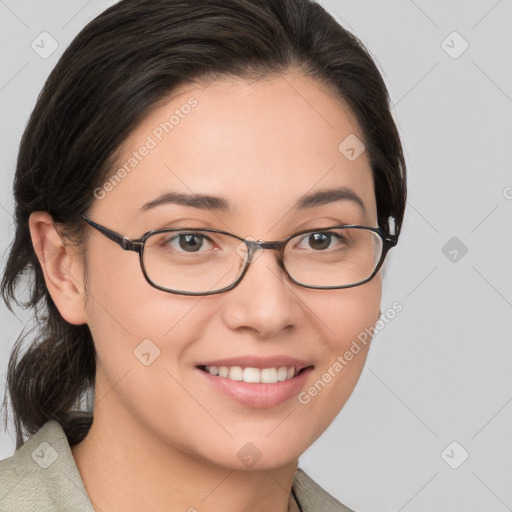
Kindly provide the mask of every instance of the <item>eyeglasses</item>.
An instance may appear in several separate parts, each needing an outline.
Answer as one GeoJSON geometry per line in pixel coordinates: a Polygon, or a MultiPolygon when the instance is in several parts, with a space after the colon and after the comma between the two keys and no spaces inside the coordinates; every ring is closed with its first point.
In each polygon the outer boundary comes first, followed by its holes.
{"type": "Polygon", "coordinates": [[[240,283],[250,265],[264,249],[276,250],[279,265],[290,280],[301,287],[316,289],[340,289],[354,287],[370,281],[379,271],[389,250],[397,244],[398,236],[385,233],[382,229],[356,225],[343,225],[319,229],[310,229],[293,234],[284,240],[267,242],[244,239],[227,232],[211,229],[182,228],[151,230],[136,240],[131,240],[81,215],[87,223],[124,249],[138,253],[142,272],[150,285],[162,291],[184,295],[211,295],[229,291],[240,283]]]}

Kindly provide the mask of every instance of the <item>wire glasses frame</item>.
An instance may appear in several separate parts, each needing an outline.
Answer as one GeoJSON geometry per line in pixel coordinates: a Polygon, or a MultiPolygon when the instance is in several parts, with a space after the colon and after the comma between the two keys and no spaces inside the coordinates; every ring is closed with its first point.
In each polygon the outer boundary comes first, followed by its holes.
{"type": "Polygon", "coordinates": [[[388,251],[398,244],[398,235],[392,235],[387,233],[380,228],[356,225],[342,225],[318,229],[309,229],[295,233],[282,241],[257,241],[244,239],[233,234],[224,231],[206,228],[179,228],[152,230],[142,235],[139,239],[131,240],[118,233],[95,222],[84,215],[80,215],[89,225],[117,244],[124,250],[133,251],[139,254],[139,258],[141,269],[146,280],[153,287],[166,292],[182,295],[200,296],[217,294],[231,290],[241,282],[256,252],[263,249],[270,249],[278,251],[277,256],[279,265],[290,281],[301,287],[315,289],[340,289],[349,288],[361,285],[369,281],[378,273],[384,262],[388,251]],[[222,288],[203,292],[193,292],[174,289],[162,286],[154,282],[148,274],[144,261],[144,251],[147,240],[154,235],[174,232],[189,233],[214,233],[235,239],[247,246],[247,257],[242,258],[245,262],[244,266],[236,280],[229,285],[222,288]],[[381,238],[381,253],[370,276],[354,283],[334,286],[311,285],[302,283],[291,276],[284,264],[284,254],[285,248],[289,241],[301,235],[330,232],[339,229],[366,230],[381,238]]]}

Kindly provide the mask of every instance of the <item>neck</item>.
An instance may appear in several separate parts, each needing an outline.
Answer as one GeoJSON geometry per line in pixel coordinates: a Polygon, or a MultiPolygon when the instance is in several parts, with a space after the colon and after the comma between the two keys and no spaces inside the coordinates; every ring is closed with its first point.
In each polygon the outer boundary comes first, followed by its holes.
{"type": "Polygon", "coordinates": [[[146,428],[121,408],[113,410],[102,403],[95,410],[93,423],[87,437],[71,449],[92,505],[96,511],[127,512],[144,510],[163,511],[212,512],[220,510],[224,512],[253,512],[257,510],[271,510],[275,512],[288,512],[291,489],[298,461],[293,461],[282,467],[265,470],[239,470],[219,466],[186,451],[184,447],[174,446],[146,428]]]}

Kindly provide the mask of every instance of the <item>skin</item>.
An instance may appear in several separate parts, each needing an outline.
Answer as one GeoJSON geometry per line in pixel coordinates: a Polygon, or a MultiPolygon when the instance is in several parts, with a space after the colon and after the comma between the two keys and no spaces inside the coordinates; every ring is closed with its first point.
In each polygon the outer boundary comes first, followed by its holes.
{"type": "MultiPolygon", "coordinates": [[[[252,354],[262,356],[284,354],[303,359],[314,365],[304,390],[313,384],[349,347],[360,332],[373,325],[379,316],[382,282],[380,273],[367,284],[345,290],[311,290],[294,285],[282,274],[273,250],[266,250],[254,261],[239,286],[226,293],[205,297],[189,297],[162,292],[150,286],[143,277],[136,252],[127,252],[90,227],[87,245],[88,282],[84,287],[84,262],[76,248],[64,245],[47,212],[34,212],[29,226],[49,291],[62,316],[72,324],[89,324],[97,352],[97,374],[93,425],[87,437],[71,450],[96,511],[187,510],[238,512],[286,511],[299,456],[314,442],[336,417],[355,387],[367,355],[367,345],[306,405],[295,397],[273,408],[257,410],[234,402],[197,378],[196,364],[202,360],[252,354]],[[162,351],[150,366],[144,366],[132,351],[147,337],[162,351]],[[257,464],[248,470],[236,454],[249,441],[263,454],[257,464]]],[[[371,169],[365,152],[352,163],[337,148],[351,132],[363,138],[348,108],[328,87],[294,70],[285,74],[256,81],[224,79],[208,84],[188,84],[149,114],[124,143],[119,165],[144,143],[155,128],[193,95],[198,104],[127,176],[90,209],[87,216],[133,240],[150,230],[166,227],[213,227],[258,240],[280,240],[303,229],[346,223],[377,226],[376,204],[371,169]],[[141,205],[167,191],[202,193],[226,198],[232,206],[232,212],[217,212],[170,204],[139,213],[141,205]],[[365,202],[365,215],[352,201],[339,201],[301,211],[291,209],[299,197],[308,192],[342,186],[352,189],[365,202]]]]}

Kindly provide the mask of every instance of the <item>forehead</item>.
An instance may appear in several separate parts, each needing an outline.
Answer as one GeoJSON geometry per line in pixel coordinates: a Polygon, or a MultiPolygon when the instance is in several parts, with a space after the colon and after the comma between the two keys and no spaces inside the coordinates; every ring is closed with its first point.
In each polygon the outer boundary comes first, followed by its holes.
{"type": "Polygon", "coordinates": [[[352,114],[343,101],[335,96],[334,91],[318,81],[298,73],[289,73],[257,80],[226,78],[207,83],[189,84],[182,87],[152,110],[126,140],[118,157],[115,170],[124,169],[121,179],[115,180],[102,202],[92,208],[111,208],[120,218],[135,215],[143,204],[166,192],[202,194],[226,197],[236,215],[270,217],[282,214],[282,209],[310,191],[343,187],[349,188],[363,199],[370,220],[376,216],[372,174],[365,150],[357,159],[347,158],[344,141],[359,144],[358,151],[362,148],[362,134],[352,114]]]}

